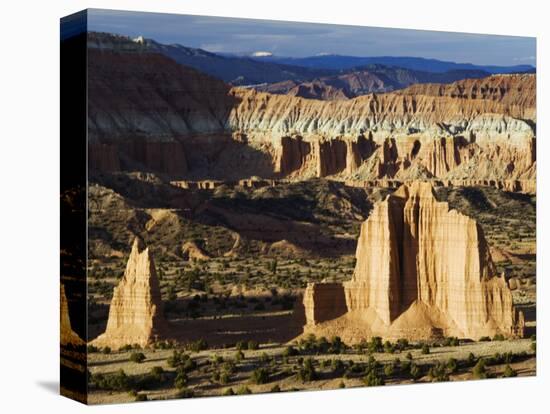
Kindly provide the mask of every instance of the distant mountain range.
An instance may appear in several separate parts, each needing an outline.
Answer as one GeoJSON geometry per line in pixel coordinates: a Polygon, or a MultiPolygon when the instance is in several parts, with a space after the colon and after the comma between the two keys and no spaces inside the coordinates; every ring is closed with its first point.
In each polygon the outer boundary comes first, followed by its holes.
{"type": "Polygon", "coordinates": [[[292,80],[256,86],[255,89],[276,94],[285,94],[313,99],[332,100],[348,99],[371,93],[383,93],[402,89],[414,84],[429,83],[451,83],[458,80],[488,77],[490,73],[480,70],[453,70],[441,73],[419,71],[380,65],[369,65],[361,68],[353,68],[349,72],[336,75],[321,77],[305,82],[297,82],[292,80]]]}
{"type": "Polygon", "coordinates": [[[394,57],[390,56],[370,57],[362,57],[335,55],[321,55],[301,58],[295,58],[271,56],[251,56],[251,58],[260,61],[312,68],[322,69],[343,70],[355,67],[375,64],[420,71],[439,73],[457,70],[481,70],[491,74],[528,73],[535,72],[535,68],[531,65],[500,66],[492,65],[477,65],[469,63],[459,63],[434,59],[415,57],[394,57]]]}
{"type": "Polygon", "coordinates": [[[257,52],[250,55],[232,55],[212,53],[202,49],[173,44],[168,45],[159,43],[154,40],[141,37],[133,38],[105,33],[90,32],[89,36],[99,48],[112,42],[124,44],[126,49],[131,45],[137,50],[157,52],[169,57],[176,62],[217,78],[231,85],[251,87],[260,90],[278,94],[287,94],[309,98],[328,100],[344,99],[375,92],[379,93],[397,90],[418,83],[449,83],[463,79],[482,78],[494,73],[510,73],[534,71],[531,65],[522,65],[511,67],[483,66],[440,61],[433,59],[398,57],[357,57],[328,55],[300,58],[287,58],[274,56],[267,52],[257,52]]]}
{"type": "MultiPolygon", "coordinates": [[[[287,80],[292,80],[303,82],[321,76],[328,76],[338,72],[330,69],[318,69],[313,67],[293,66],[279,63],[257,60],[250,57],[225,56],[205,51],[201,49],[188,47],[177,44],[165,45],[150,39],[143,39],[144,44],[151,50],[159,52],[184,65],[189,66],[229,83],[233,85],[249,85],[279,82],[287,80]]],[[[263,56],[255,56],[260,58],[263,56]]]]}

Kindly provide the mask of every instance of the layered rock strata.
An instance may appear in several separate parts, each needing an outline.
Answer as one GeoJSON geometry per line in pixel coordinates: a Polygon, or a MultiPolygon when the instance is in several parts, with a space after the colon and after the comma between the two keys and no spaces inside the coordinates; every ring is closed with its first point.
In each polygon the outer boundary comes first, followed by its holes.
{"type": "Polygon", "coordinates": [[[136,237],[133,244],[124,275],[117,287],[114,288],[113,296],[110,307],[106,331],[93,341],[93,345],[103,347],[107,346],[116,349],[128,345],[138,344],[143,347],[167,336],[167,323],[163,315],[163,307],[159,284],[153,259],[149,250],[140,239],[136,237]]]}
{"type": "MultiPolygon", "coordinates": [[[[401,187],[382,202],[378,203],[362,226],[356,253],[357,262],[352,279],[344,284],[346,312],[343,316],[324,322],[315,317],[317,309],[321,312],[333,299],[314,302],[304,299],[307,319],[305,331],[324,335],[337,334],[351,343],[373,336],[392,338],[426,339],[441,336],[455,336],[474,339],[501,334],[510,337],[523,335],[524,324],[523,315],[513,307],[511,293],[503,276],[498,276],[481,228],[474,220],[449,208],[447,203],[436,200],[431,183],[416,182],[401,187]]],[[[308,286],[308,291],[326,291],[322,286],[308,286]]],[[[306,291],[306,298],[312,294],[306,291]]]]}
{"type": "Polygon", "coordinates": [[[100,42],[91,38],[88,54],[90,168],[102,171],[147,170],[196,179],[215,178],[241,179],[251,176],[301,178],[333,176],[362,179],[424,179],[535,180],[536,75],[496,75],[481,79],[470,79],[448,84],[422,84],[392,93],[366,95],[343,101],[326,101],[266,93],[244,88],[233,88],[219,80],[177,63],[169,58],[121,37],[115,37],[109,42],[107,36],[100,42]]]}

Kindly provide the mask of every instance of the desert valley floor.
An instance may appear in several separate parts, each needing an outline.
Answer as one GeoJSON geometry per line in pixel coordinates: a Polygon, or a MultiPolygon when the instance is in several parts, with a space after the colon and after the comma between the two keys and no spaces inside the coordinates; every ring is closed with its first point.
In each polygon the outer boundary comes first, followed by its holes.
{"type": "Polygon", "coordinates": [[[508,339],[498,335],[475,342],[447,336],[428,341],[379,341],[373,338],[348,346],[333,338],[304,334],[305,316],[302,304],[305,287],[312,282],[343,282],[351,278],[356,264],[355,251],[361,222],[368,217],[373,205],[395,192],[395,188],[357,188],[335,181],[320,179],[253,187],[221,184],[212,189],[187,190],[149,175],[120,173],[100,176],[90,188],[91,211],[90,228],[92,247],[89,264],[90,276],[88,287],[89,337],[94,338],[105,331],[113,289],[119,283],[128,259],[126,240],[133,234],[141,234],[152,251],[166,318],[171,325],[177,341],[160,341],[154,348],[127,345],[123,350],[91,346],[88,367],[91,374],[90,402],[102,403],[128,401],[138,398],[160,399],[181,396],[209,396],[233,393],[283,391],[450,380],[534,374],[536,367],[534,334],[536,329],[535,237],[535,196],[508,192],[490,187],[434,187],[437,198],[448,202],[451,207],[477,220],[483,227],[498,273],[504,273],[511,288],[514,304],[525,316],[525,339],[508,339]],[[169,192],[176,201],[178,193],[196,196],[194,211],[157,203],[154,194],[169,192]],[[247,230],[236,233],[215,219],[226,212],[247,230]],[[112,237],[109,247],[100,242],[99,229],[106,229],[112,237]],[[480,359],[486,365],[480,373],[475,370],[480,359]]]}

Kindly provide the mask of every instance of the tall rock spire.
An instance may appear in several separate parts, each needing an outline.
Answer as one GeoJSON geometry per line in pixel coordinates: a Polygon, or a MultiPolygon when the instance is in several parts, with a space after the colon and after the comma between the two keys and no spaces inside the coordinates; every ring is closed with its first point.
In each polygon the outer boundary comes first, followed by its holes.
{"type": "Polygon", "coordinates": [[[65,285],[61,284],[60,289],[60,342],[62,346],[70,344],[75,345],[82,345],[85,343],[72,328],[69,313],[69,308],[64,286],[65,285]]]}
{"type": "Polygon", "coordinates": [[[137,236],[134,241],[123,278],[115,288],[110,307],[106,331],[92,342],[95,346],[108,346],[112,348],[119,348],[125,345],[139,344],[141,346],[145,346],[166,335],[167,323],[163,315],[163,307],[158,279],[156,273],[153,259],[149,250],[137,236]]]}

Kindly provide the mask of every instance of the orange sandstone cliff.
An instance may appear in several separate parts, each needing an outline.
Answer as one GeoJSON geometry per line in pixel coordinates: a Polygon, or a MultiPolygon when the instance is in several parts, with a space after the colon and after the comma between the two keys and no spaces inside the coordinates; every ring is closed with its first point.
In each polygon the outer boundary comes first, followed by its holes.
{"type": "Polygon", "coordinates": [[[404,338],[415,340],[446,336],[477,339],[483,336],[502,334],[508,337],[523,335],[524,316],[513,307],[511,293],[503,276],[496,275],[489,249],[480,226],[472,219],[449,208],[447,203],[437,201],[430,183],[416,182],[402,187],[375,206],[369,218],[363,223],[356,251],[357,262],[353,277],[339,290],[331,284],[309,284],[304,295],[304,306],[306,310],[306,325],[303,331],[326,336],[339,335],[344,341],[355,342],[375,336],[391,339],[404,338]],[[345,302],[345,310],[336,318],[318,317],[327,308],[337,308],[331,304],[345,302]]]}

